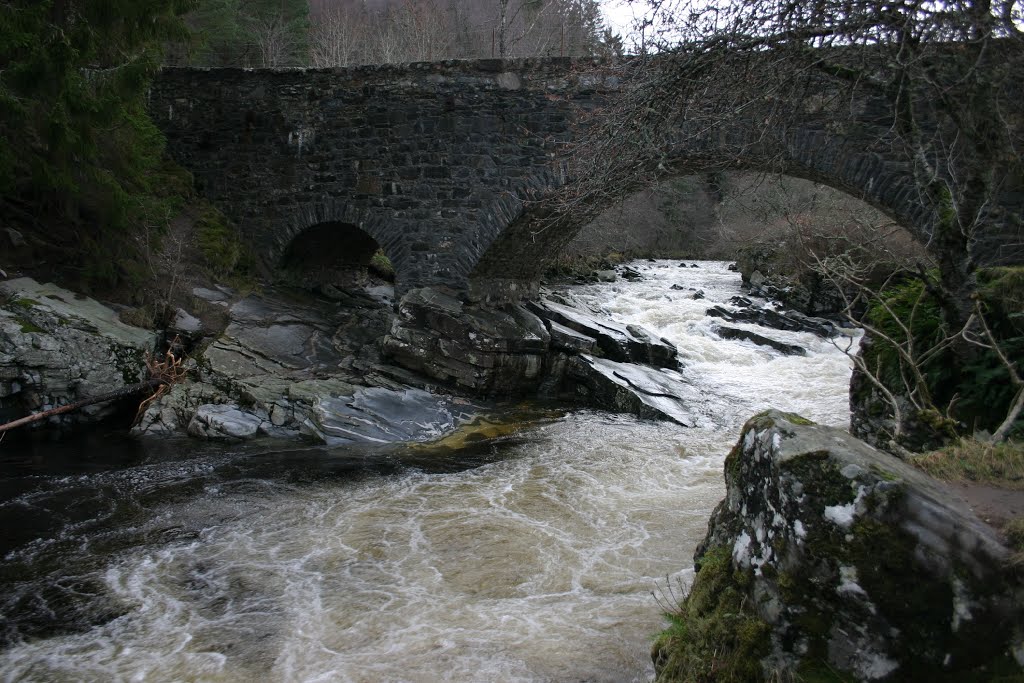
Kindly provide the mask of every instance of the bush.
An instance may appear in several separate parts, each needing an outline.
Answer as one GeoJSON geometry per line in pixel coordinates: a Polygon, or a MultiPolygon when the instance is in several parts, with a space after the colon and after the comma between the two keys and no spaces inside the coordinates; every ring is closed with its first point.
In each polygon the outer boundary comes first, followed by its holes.
{"type": "Polygon", "coordinates": [[[388,257],[384,253],[382,249],[378,249],[371,258],[368,268],[371,272],[390,282],[394,282],[396,275],[393,265],[388,257]]]}
{"type": "MultiPolygon", "coordinates": [[[[1017,390],[1012,384],[1008,369],[995,351],[976,345],[952,344],[935,353],[928,351],[957,331],[946,329],[939,304],[919,278],[912,278],[886,290],[868,308],[866,323],[903,345],[907,340],[902,325],[910,330],[912,347],[932,405],[966,427],[967,432],[996,429],[1005,418],[1017,390]]],[[[979,302],[987,324],[1005,355],[1011,359],[1024,358],[1024,267],[984,269],[978,272],[979,302]]],[[[881,339],[874,339],[873,343],[864,347],[864,359],[868,368],[895,394],[907,393],[905,382],[912,370],[893,345],[881,339]]],[[[1019,420],[1010,434],[1024,435],[1024,421],[1019,420]]],[[[917,415],[918,419],[928,423],[928,415],[917,415]]],[[[976,329],[971,336],[982,337],[976,329]]]]}

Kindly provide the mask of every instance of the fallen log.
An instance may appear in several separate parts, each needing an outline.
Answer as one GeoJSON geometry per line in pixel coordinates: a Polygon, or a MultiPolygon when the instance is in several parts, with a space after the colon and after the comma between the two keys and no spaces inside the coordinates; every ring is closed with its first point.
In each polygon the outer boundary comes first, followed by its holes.
{"type": "Polygon", "coordinates": [[[0,434],[14,428],[29,424],[91,405],[124,398],[149,390],[155,390],[162,386],[170,383],[168,379],[158,378],[154,378],[133,384],[98,396],[85,399],[43,411],[0,425],[0,434]]]}

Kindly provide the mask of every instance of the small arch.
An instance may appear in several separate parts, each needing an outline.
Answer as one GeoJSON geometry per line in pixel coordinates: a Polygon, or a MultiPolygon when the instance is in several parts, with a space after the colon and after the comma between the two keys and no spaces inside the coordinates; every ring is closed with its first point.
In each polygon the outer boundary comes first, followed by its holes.
{"type": "Polygon", "coordinates": [[[310,226],[294,237],[285,249],[280,259],[280,268],[289,283],[312,289],[320,289],[328,285],[341,289],[364,286],[368,283],[373,275],[393,282],[395,274],[383,252],[380,244],[369,234],[355,225],[338,221],[327,221],[310,226]]]}

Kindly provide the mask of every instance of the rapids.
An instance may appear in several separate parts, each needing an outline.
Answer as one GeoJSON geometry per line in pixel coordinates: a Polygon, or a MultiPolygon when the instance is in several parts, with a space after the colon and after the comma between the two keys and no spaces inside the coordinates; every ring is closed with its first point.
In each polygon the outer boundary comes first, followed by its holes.
{"type": "Polygon", "coordinates": [[[768,336],[808,348],[807,357],[787,356],[746,342],[718,340],[704,310],[739,293],[739,276],[716,262],[683,269],[676,260],[634,263],[644,280],[571,288],[575,296],[603,308],[619,322],[640,324],[676,343],[699,426],[691,428],[584,410],[562,413],[517,407],[483,438],[424,446],[330,449],[260,446],[217,447],[186,440],[152,443],[96,438],[76,452],[0,453],[0,522],[3,526],[0,610],[0,678],[5,681],[574,681],[617,682],[650,680],[649,646],[663,624],[661,610],[678,597],[692,576],[692,553],[722,492],[721,463],[747,417],[772,406],[824,423],[846,426],[850,362],[832,343],[807,334],[760,330],[768,336]],[[705,298],[695,301],[689,288],[704,290],[705,298]]]}

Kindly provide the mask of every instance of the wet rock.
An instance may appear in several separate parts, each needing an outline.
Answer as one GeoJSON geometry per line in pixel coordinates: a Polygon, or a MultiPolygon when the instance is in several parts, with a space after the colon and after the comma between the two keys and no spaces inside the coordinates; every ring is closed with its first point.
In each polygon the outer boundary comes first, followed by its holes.
{"type": "Polygon", "coordinates": [[[699,264],[695,263],[694,263],[690,265],[690,268],[698,268],[700,267],[699,264]]]}
{"type": "Polygon", "coordinates": [[[167,330],[169,338],[178,335],[184,340],[192,342],[196,341],[202,337],[204,333],[204,328],[201,321],[183,309],[179,308],[167,330]]]}
{"type": "Polygon", "coordinates": [[[411,291],[404,296],[399,306],[399,313],[383,343],[385,354],[401,366],[442,382],[449,383],[478,394],[501,395],[521,394],[535,389],[540,382],[544,361],[551,339],[546,326],[535,314],[519,304],[497,309],[467,304],[441,291],[427,288],[411,291]]]}
{"type": "Polygon", "coordinates": [[[618,277],[617,273],[613,270],[601,270],[597,271],[595,270],[593,274],[597,281],[604,282],[613,282],[617,281],[618,277]]]}
{"type": "Polygon", "coordinates": [[[702,290],[698,290],[690,297],[694,300],[701,300],[705,298],[705,292],[702,290]]]}
{"type": "Polygon", "coordinates": [[[298,436],[302,424],[312,417],[320,400],[352,395],[359,386],[375,382],[392,387],[397,383],[375,371],[381,360],[378,343],[390,323],[391,311],[380,298],[357,290],[345,292],[335,300],[314,297],[298,289],[270,288],[233,302],[228,293],[220,290],[205,290],[203,295],[228,307],[229,322],[224,332],[207,346],[200,356],[195,379],[177,386],[148,408],[136,433],[162,434],[186,427],[191,435],[207,438],[227,438],[201,418],[193,419],[203,404],[230,404],[262,425],[259,432],[282,436],[298,436]]]}
{"type": "Polygon", "coordinates": [[[474,416],[476,409],[464,401],[458,401],[448,396],[436,396],[425,391],[414,389],[396,391],[375,387],[358,389],[352,396],[320,398],[313,413],[305,425],[307,433],[330,445],[355,442],[384,443],[433,440],[451,432],[474,416]]]}
{"type": "Polygon", "coordinates": [[[743,329],[720,326],[715,330],[719,337],[723,339],[735,339],[749,341],[762,346],[766,346],[776,350],[785,355],[798,355],[805,356],[807,352],[803,347],[771,339],[743,329]]]}
{"type": "Polygon", "coordinates": [[[553,348],[571,351],[575,353],[588,354],[593,354],[598,343],[595,339],[564,326],[557,322],[549,321],[548,326],[551,337],[551,343],[553,348]]]}
{"type": "MultiPolygon", "coordinates": [[[[1021,678],[1024,654],[1024,584],[1008,560],[1010,553],[993,529],[979,521],[950,489],[902,462],[857,440],[843,430],[815,425],[796,416],[771,411],[751,418],[725,463],[726,497],[713,512],[707,535],[694,556],[699,571],[692,592],[703,596],[702,605],[691,605],[695,619],[717,619],[716,606],[727,591],[737,591],[741,614],[730,614],[731,620],[744,620],[759,643],[747,645],[745,656],[764,657],[751,663],[786,680],[800,672],[827,670],[839,680],[1013,680],[1021,678]]],[[[676,645],[663,638],[655,647],[654,660],[664,666],[676,645]]]]}
{"type": "Polygon", "coordinates": [[[621,274],[621,278],[631,281],[638,281],[643,279],[643,275],[638,271],[632,268],[624,267],[621,274]]]}
{"type": "MultiPolygon", "coordinates": [[[[120,321],[114,310],[90,298],[79,295],[51,284],[41,284],[29,278],[18,278],[0,283],[0,418],[14,419],[28,414],[103,394],[142,380],[145,376],[144,354],[154,350],[157,339],[155,332],[130,326],[120,321]]],[[[116,404],[101,404],[53,418],[48,424],[66,424],[95,421],[111,415],[118,409],[116,404]]]]}
{"type": "Polygon", "coordinates": [[[528,304],[531,310],[543,319],[556,322],[581,334],[595,339],[603,356],[615,361],[647,363],[660,367],[674,367],[678,364],[676,347],[666,340],[657,338],[637,326],[623,326],[611,320],[583,310],[553,301],[541,301],[528,304]]]}
{"type": "Polygon", "coordinates": [[[635,414],[650,419],[669,420],[685,426],[695,426],[696,420],[692,413],[693,397],[688,398],[681,395],[681,375],[674,370],[654,368],[589,356],[576,356],[569,359],[568,375],[577,383],[577,391],[584,392],[592,404],[605,409],[635,414]]]}
{"type": "Polygon", "coordinates": [[[676,291],[684,291],[688,288],[684,286],[679,284],[673,284],[670,289],[676,291]]]}
{"type": "Polygon", "coordinates": [[[154,436],[166,435],[185,430],[201,406],[209,404],[221,404],[230,402],[229,398],[222,392],[210,385],[191,381],[184,381],[173,386],[160,397],[149,405],[136,426],[131,430],[135,435],[154,436]]]}
{"type": "Polygon", "coordinates": [[[252,414],[241,411],[237,406],[231,405],[209,404],[200,406],[190,422],[187,429],[189,435],[201,438],[217,440],[245,440],[254,438],[258,433],[265,420],[252,414]]]}
{"type": "Polygon", "coordinates": [[[728,265],[727,270],[731,272],[737,272],[739,269],[737,264],[736,263],[732,263],[728,265]]]}
{"type": "Polygon", "coordinates": [[[748,308],[731,311],[721,306],[716,306],[706,310],[706,315],[723,319],[729,322],[744,322],[787,331],[808,332],[823,338],[830,338],[839,334],[834,324],[824,319],[813,318],[794,312],[781,313],[772,309],[762,308],[748,308]]]}

